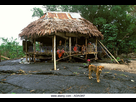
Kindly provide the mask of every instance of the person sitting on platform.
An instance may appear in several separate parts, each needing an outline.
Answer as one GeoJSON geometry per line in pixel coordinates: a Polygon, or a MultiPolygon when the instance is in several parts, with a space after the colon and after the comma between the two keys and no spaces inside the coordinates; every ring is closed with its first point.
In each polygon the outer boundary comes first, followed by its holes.
{"type": "Polygon", "coordinates": [[[86,46],[82,45],[81,52],[81,53],[83,56],[86,50],[86,46]]]}
{"type": "MultiPolygon", "coordinates": [[[[81,47],[81,54],[84,55],[84,53],[85,53],[87,48],[85,48],[87,47],[83,45],[79,45],[77,46],[81,47]]],[[[76,50],[76,47],[75,48],[76,50]]]]}
{"type": "Polygon", "coordinates": [[[76,54],[77,54],[78,50],[78,45],[76,43],[73,49],[76,54]]]}
{"type": "Polygon", "coordinates": [[[58,45],[57,49],[58,47],[57,52],[58,56],[60,59],[63,54],[64,54],[65,50],[64,52],[64,47],[62,45],[62,41],[60,39],[59,43],[59,47],[58,45]]]}

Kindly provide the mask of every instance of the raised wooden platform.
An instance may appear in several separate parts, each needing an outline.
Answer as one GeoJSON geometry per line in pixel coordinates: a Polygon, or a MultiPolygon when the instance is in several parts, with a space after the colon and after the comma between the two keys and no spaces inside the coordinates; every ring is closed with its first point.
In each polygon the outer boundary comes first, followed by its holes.
{"type": "MultiPolygon", "coordinates": [[[[52,52],[51,51],[47,51],[45,52],[34,52],[36,53],[32,52],[27,52],[26,54],[28,58],[29,56],[29,62],[30,60],[31,56],[33,60],[34,56],[36,57],[34,58],[41,59],[52,59],[52,52]]],[[[73,51],[71,51],[71,55],[69,55],[69,51],[65,51],[64,55],[65,57],[58,59],[55,61],[60,61],[61,60],[72,56],[77,58],[78,55],[82,55],[81,52],[82,51],[80,51],[76,53],[73,51]]],[[[98,53],[99,52],[85,52],[84,55],[90,54],[94,54],[94,55],[98,53]]],[[[82,57],[82,59],[83,59],[83,58],[82,57]]],[[[85,61],[85,58],[84,59],[85,61]]]]}
{"type": "MultiPolygon", "coordinates": [[[[52,55],[52,52],[50,51],[46,51],[48,52],[34,52],[36,53],[32,52],[28,52],[25,54],[30,55],[28,54],[33,55],[31,54],[40,55],[52,55]]],[[[83,54],[97,54],[99,52],[86,52],[83,54]]],[[[65,51],[65,53],[63,54],[68,55],[69,53],[69,51],[65,51]]],[[[71,54],[75,54],[75,52],[73,51],[71,51],[71,54]]],[[[77,53],[77,54],[81,54],[81,51],[80,51],[78,52],[77,53]]]]}

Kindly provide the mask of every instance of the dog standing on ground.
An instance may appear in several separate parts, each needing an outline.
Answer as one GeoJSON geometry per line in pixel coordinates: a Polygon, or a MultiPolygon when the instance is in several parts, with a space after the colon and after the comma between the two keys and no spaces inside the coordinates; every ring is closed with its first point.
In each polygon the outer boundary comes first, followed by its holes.
{"type": "Polygon", "coordinates": [[[102,71],[103,68],[104,70],[104,66],[100,66],[90,65],[88,66],[89,72],[89,79],[92,79],[93,78],[91,74],[92,74],[93,70],[96,74],[98,84],[100,82],[100,78],[99,78],[102,71]]]}

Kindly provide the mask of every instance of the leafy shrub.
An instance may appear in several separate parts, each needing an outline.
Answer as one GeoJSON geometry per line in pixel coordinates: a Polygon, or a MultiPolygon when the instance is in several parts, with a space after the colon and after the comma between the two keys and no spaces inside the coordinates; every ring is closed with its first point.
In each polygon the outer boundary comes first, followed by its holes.
{"type": "Polygon", "coordinates": [[[11,39],[5,38],[0,38],[0,41],[1,39],[3,43],[0,45],[0,51],[1,55],[5,56],[12,59],[23,57],[25,54],[23,52],[23,46],[19,45],[19,42],[15,41],[17,40],[17,38],[15,39],[14,40],[12,36],[11,39]]]}

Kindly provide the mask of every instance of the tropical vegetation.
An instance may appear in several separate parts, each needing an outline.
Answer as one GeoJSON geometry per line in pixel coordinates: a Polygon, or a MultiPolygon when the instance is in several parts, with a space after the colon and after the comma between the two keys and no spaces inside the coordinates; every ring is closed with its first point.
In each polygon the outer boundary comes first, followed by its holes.
{"type": "Polygon", "coordinates": [[[112,53],[116,56],[118,56],[118,54],[125,53],[136,52],[136,40],[135,42],[136,34],[136,6],[134,5],[43,5],[43,8],[47,9],[44,11],[41,9],[36,7],[32,9],[33,13],[32,17],[41,17],[45,12],[50,11],[55,11],[74,12],[79,12],[83,18],[87,19],[95,25],[96,25],[99,30],[101,31],[104,36],[104,40],[101,41],[110,51],[112,53]]]}
{"type": "Polygon", "coordinates": [[[18,44],[20,43],[18,41],[17,43],[17,38],[15,39],[14,40],[12,36],[11,38],[0,38],[1,41],[3,42],[0,46],[0,51],[1,55],[5,56],[11,59],[19,58],[25,56],[24,52],[23,51],[23,46],[18,44]]]}
{"type": "MultiPolygon", "coordinates": [[[[104,40],[101,40],[101,41],[110,51],[113,54],[117,57],[118,55],[122,53],[126,53],[127,54],[132,52],[136,52],[136,9],[136,5],[43,5],[43,8],[47,9],[43,11],[41,8],[37,8],[35,7],[30,10],[33,11],[32,17],[39,17],[43,16],[45,12],[50,11],[57,11],[72,12],[76,12],[80,13],[82,17],[88,20],[94,24],[96,27],[97,25],[98,30],[101,31],[104,36],[104,40]]],[[[0,38],[0,41],[1,39],[3,43],[0,46],[0,51],[1,55],[11,58],[11,59],[23,57],[25,55],[23,51],[23,46],[19,45],[19,42],[17,42],[17,39],[13,39],[13,37],[11,38],[0,38]]]]}

